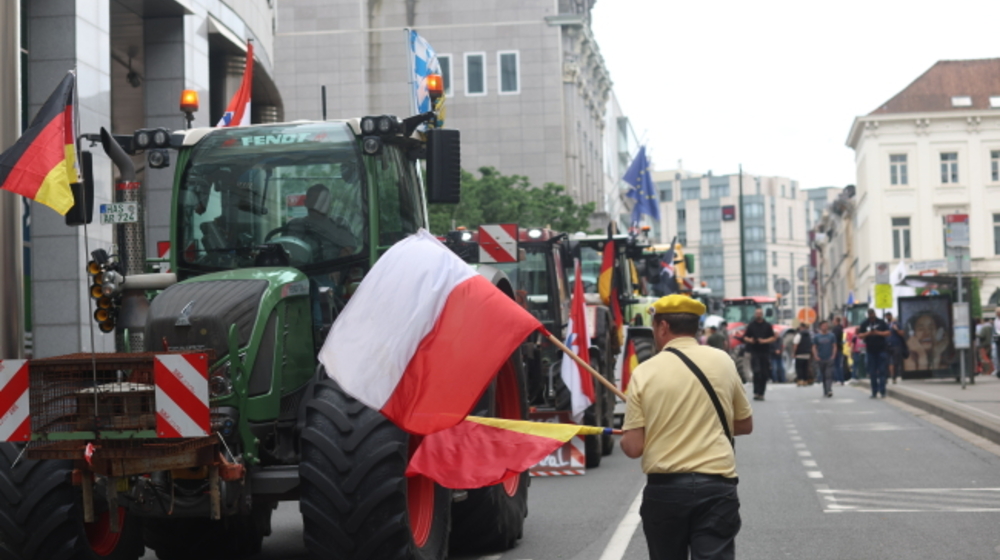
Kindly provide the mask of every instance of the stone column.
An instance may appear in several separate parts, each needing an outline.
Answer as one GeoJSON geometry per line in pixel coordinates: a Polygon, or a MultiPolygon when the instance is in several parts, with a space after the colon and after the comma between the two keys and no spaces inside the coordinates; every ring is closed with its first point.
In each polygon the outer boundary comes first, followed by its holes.
{"type": "MultiPolygon", "coordinates": [[[[28,90],[27,98],[29,119],[33,117],[67,72],[75,68],[77,73],[78,112],[81,132],[97,132],[101,126],[109,127],[111,122],[110,37],[109,0],[50,0],[26,3],[28,64],[26,70],[28,90]]],[[[113,351],[115,337],[99,333],[91,317],[91,302],[88,294],[89,280],[84,270],[90,251],[111,245],[111,228],[93,223],[85,229],[67,227],[63,216],[40,204],[32,203],[31,211],[32,268],[31,272],[34,356],[41,357],[84,351],[113,351]]],[[[97,146],[94,150],[95,208],[111,200],[111,164],[97,146]]]]}

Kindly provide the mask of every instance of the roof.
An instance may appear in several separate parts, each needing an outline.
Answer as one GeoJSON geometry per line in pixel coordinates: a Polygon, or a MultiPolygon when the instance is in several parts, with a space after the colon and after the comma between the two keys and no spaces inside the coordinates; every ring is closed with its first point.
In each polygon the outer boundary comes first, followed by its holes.
{"type": "Polygon", "coordinates": [[[1000,58],[971,60],[945,60],[939,61],[892,98],[870,113],[870,115],[901,113],[914,113],[959,110],[990,109],[990,96],[1000,96],[1000,58]],[[971,105],[953,106],[952,97],[965,96],[971,97],[971,105]]]}

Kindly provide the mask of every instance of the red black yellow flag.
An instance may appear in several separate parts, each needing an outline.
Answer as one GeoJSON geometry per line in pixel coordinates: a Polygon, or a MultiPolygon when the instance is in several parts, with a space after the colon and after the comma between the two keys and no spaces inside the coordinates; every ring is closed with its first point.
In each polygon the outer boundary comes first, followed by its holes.
{"type": "Polygon", "coordinates": [[[74,202],[70,185],[79,181],[76,155],[75,84],[75,73],[69,72],[46,101],[25,132],[11,147],[0,155],[0,188],[16,193],[46,205],[63,215],[72,207],[74,202]]]}

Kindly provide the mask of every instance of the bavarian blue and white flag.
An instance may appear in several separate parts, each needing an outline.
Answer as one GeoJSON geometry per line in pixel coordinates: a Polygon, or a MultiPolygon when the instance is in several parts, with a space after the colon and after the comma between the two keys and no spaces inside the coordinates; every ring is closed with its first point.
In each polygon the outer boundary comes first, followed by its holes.
{"type": "Polygon", "coordinates": [[[415,31],[408,29],[410,52],[412,59],[411,67],[413,74],[411,78],[413,89],[412,93],[417,114],[425,113],[433,110],[432,104],[427,87],[427,76],[431,74],[441,74],[441,68],[435,52],[431,45],[415,31]]]}

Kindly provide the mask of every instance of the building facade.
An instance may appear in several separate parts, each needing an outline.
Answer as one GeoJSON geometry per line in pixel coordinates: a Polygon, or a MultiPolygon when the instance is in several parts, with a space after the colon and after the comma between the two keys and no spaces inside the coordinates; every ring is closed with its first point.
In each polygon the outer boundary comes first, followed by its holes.
{"type": "Polygon", "coordinates": [[[843,313],[852,293],[856,302],[866,301],[864,295],[858,292],[855,223],[856,210],[854,185],[850,185],[842,189],[830,188],[825,191],[830,195],[836,195],[824,207],[818,208],[820,214],[819,219],[814,222],[810,232],[812,242],[815,271],[814,289],[817,293],[817,311],[822,318],[843,313]]]}
{"type": "MultiPolygon", "coordinates": [[[[603,199],[597,207],[592,224],[593,228],[603,228],[611,221],[615,221],[622,232],[630,226],[630,210],[635,201],[625,196],[628,190],[628,184],[622,179],[639,149],[639,141],[631,122],[622,109],[612,90],[608,103],[605,119],[603,145],[604,182],[603,199]]],[[[658,236],[659,231],[652,232],[658,236]]]]}
{"type": "MultiPolygon", "coordinates": [[[[217,121],[242,78],[247,39],[255,43],[254,101],[253,122],[279,119],[282,113],[281,97],[273,80],[273,52],[274,2],[267,0],[61,0],[5,2],[2,26],[6,42],[14,31],[22,53],[18,67],[4,66],[4,77],[17,85],[16,105],[22,117],[15,126],[4,120],[1,150],[9,146],[9,127],[24,128],[69,69],[76,69],[80,132],[96,133],[103,127],[115,133],[131,134],[135,129],[150,127],[185,128],[186,120],[178,105],[182,89],[197,90],[202,104],[192,124],[207,127],[217,121]]],[[[24,232],[28,248],[24,271],[29,302],[22,311],[31,334],[33,355],[40,357],[90,350],[114,351],[114,336],[94,332],[85,266],[91,250],[110,247],[115,241],[111,226],[101,226],[97,217],[87,228],[66,226],[63,216],[40,204],[27,205],[16,213],[29,225],[24,232]]],[[[136,158],[145,201],[146,255],[155,256],[156,242],[168,240],[173,168],[145,171],[145,158],[136,158]]],[[[113,167],[100,148],[85,142],[79,147],[94,153],[95,206],[112,201],[113,167]]],[[[5,236],[0,242],[8,253],[11,240],[5,236]]],[[[2,292],[14,289],[4,276],[2,292]]]]}
{"type": "Polygon", "coordinates": [[[945,258],[944,218],[951,213],[969,214],[971,272],[982,280],[983,304],[1000,286],[1000,100],[1000,59],[940,61],[895,96],[870,113],[855,119],[846,144],[854,150],[857,172],[857,212],[855,217],[858,285],[861,292],[867,295],[874,285],[875,262],[891,263],[940,260],[945,258]]]}
{"type": "Polygon", "coordinates": [[[743,174],[743,252],[741,246],[739,207],[740,175],[693,174],[685,171],[666,171],[653,173],[660,197],[661,242],[669,242],[675,235],[687,253],[696,255],[695,281],[705,282],[715,296],[734,297],[745,295],[774,296],[780,279],[787,280],[791,289],[786,298],[786,317],[795,308],[810,304],[811,291],[805,276],[810,266],[810,250],[807,234],[819,200],[813,192],[801,189],[796,181],[787,178],[743,174]],[[746,291],[742,287],[744,267],[746,274],[746,291]]]}
{"type": "Polygon", "coordinates": [[[593,0],[522,0],[518,2],[450,0],[422,3],[406,0],[359,2],[352,0],[283,0],[278,5],[276,44],[278,81],[283,84],[288,119],[315,119],[321,117],[321,86],[326,86],[329,118],[340,118],[376,114],[407,116],[412,113],[405,28],[415,29],[433,46],[441,63],[446,95],[446,127],[462,130],[462,167],[471,172],[490,165],[504,174],[527,176],[535,186],[550,182],[564,185],[579,203],[594,202],[599,211],[604,208],[605,178],[603,161],[606,108],[611,87],[611,80],[589,26],[593,0]]]}

